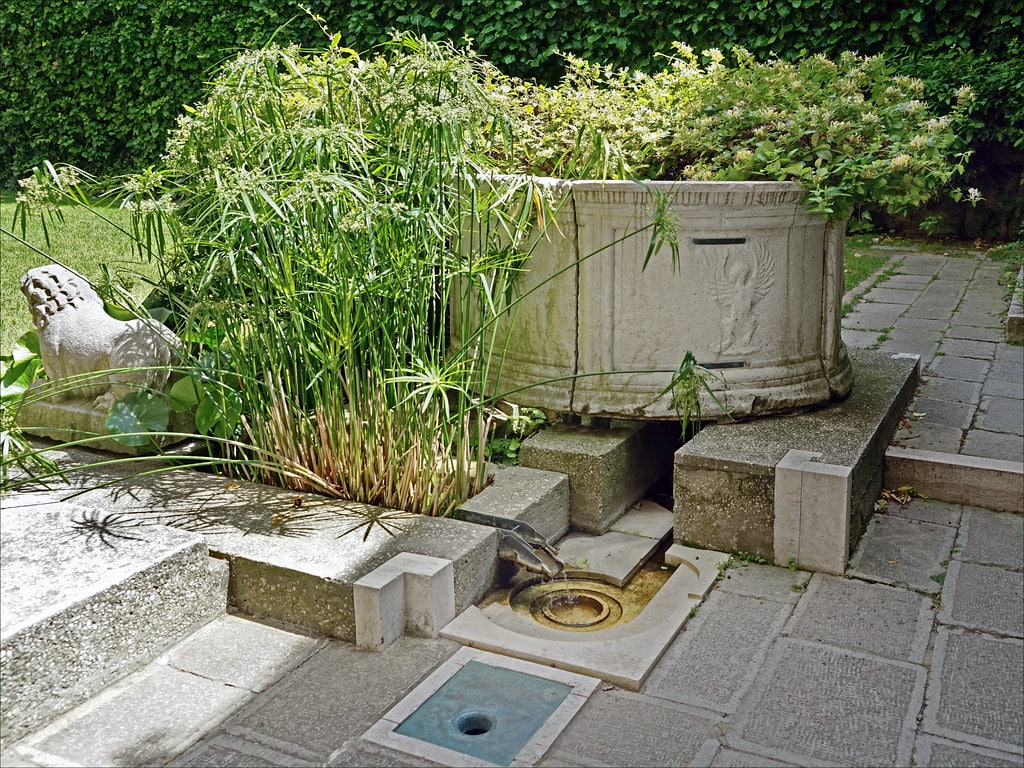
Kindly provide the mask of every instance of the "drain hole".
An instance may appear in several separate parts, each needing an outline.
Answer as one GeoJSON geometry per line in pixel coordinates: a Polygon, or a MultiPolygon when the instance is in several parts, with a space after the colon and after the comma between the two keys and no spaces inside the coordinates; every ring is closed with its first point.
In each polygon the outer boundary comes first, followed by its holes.
{"type": "Polygon", "coordinates": [[[454,722],[456,729],[464,735],[473,736],[478,736],[483,735],[491,731],[495,727],[496,723],[495,719],[490,715],[482,712],[468,712],[459,714],[456,718],[454,722]]]}

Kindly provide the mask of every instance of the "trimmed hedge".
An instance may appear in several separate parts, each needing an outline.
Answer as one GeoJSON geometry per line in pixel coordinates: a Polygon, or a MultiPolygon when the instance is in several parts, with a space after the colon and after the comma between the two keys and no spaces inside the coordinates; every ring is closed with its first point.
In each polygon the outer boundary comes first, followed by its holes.
{"type": "MultiPolygon", "coordinates": [[[[309,7],[327,29],[340,32],[344,44],[363,51],[387,39],[390,28],[415,30],[433,38],[472,39],[476,49],[509,73],[551,83],[563,72],[559,49],[605,64],[654,69],[673,40],[684,40],[697,50],[743,45],[759,57],[794,58],[817,51],[833,57],[845,49],[893,55],[901,68],[927,81],[929,94],[941,104],[963,82],[979,92],[975,137],[1024,147],[1022,4],[1019,0],[908,0],[898,4],[887,0],[708,0],[684,5],[675,0],[469,0],[449,5],[430,0],[412,0],[387,6],[378,0],[311,0],[309,7]]],[[[183,105],[198,101],[214,68],[240,48],[264,45],[270,38],[317,48],[326,41],[319,22],[294,0],[245,0],[227,5],[220,0],[70,0],[41,7],[36,0],[8,0],[0,6],[0,66],[5,82],[0,92],[0,186],[9,186],[44,159],[74,163],[93,173],[112,174],[157,162],[168,133],[183,105]]]]}

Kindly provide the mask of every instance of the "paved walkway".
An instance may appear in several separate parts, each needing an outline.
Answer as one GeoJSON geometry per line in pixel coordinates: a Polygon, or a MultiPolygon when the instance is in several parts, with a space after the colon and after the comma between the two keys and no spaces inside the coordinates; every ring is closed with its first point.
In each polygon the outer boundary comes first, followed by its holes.
{"type": "Polygon", "coordinates": [[[1013,461],[1024,461],[1024,408],[1022,404],[1022,369],[1024,365],[1024,348],[1004,343],[1003,320],[1007,307],[998,278],[1002,270],[1000,264],[974,258],[953,258],[914,252],[893,251],[892,273],[867,292],[843,321],[846,345],[921,355],[923,384],[893,444],[905,447],[1013,461]]]}
{"type": "MultiPolygon", "coordinates": [[[[730,569],[664,655],[639,693],[600,685],[538,764],[554,766],[911,766],[1024,766],[1024,515],[914,498],[874,516],[844,578],[755,564],[730,569]]],[[[364,741],[361,734],[459,648],[452,641],[403,638],[385,653],[364,652],[347,643],[311,638],[230,616],[218,620],[150,666],[9,751],[3,765],[346,766],[414,766],[424,761],[364,741]]],[[[1021,461],[1024,396],[1021,349],[1000,343],[998,315],[1004,308],[994,266],[983,261],[893,252],[903,264],[847,316],[847,343],[921,355],[926,379],[897,439],[902,445],[1021,461]]]]}

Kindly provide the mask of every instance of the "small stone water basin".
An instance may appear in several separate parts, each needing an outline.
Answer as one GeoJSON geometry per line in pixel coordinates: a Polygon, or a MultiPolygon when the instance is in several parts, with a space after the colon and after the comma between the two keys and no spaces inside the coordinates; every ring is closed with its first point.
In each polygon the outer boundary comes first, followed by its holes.
{"type": "Polygon", "coordinates": [[[544,626],[566,631],[584,632],[600,630],[629,622],[639,615],[653,597],[669,579],[675,569],[664,564],[660,557],[646,564],[623,588],[595,578],[581,577],[570,572],[566,577],[553,580],[533,579],[494,596],[498,600],[506,600],[513,611],[544,626]]]}
{"type": "MultiPolygon", "coordinates": [[[[590,596],[599,602],[610,595],[622,606],[623,614],[612,623],[607,618],[590,624],[604,609],[590,606],[591,617],[574,623],[582,626],[554,628],[536,619],[530,609],[537,597],[531,599],[526,591],[540,584],[536,577],[495,593],[480,606],[469,606],[440,632],[442,636],[472,647],[576,673],[595,676],[636,692],[718,575],[718,567],[729,558],[724,553],[672,544],[663,554],[652,557],[622,589],[593,578],[583,579],[590,596]],[[511,608],[511,600],[518,596],[526,604],[525,609],[511,608]]],[[[566,580],[558,579],[547,588],[553,600],[566,585],[566,580]]],[[[566,579],[571,584],[581,573],[570,570],[566,579]]],[[[548,606],[550,613],[557,613],[559,604],[541,603],[548,606]]]]}

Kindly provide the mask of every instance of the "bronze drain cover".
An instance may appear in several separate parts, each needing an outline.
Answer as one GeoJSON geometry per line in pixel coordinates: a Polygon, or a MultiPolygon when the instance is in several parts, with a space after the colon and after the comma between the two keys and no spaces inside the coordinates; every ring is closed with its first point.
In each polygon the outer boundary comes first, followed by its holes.
{"type": "Polygon", "coordinates": [[[544,615],[552,621],[569,627],[581,627],[590,626],[599,623],[608,617],[610,613],[610,608],[605,601],[591,595],[567,591],[545,596],[542,600],[543,604],[541,608],[544,615]]]}

